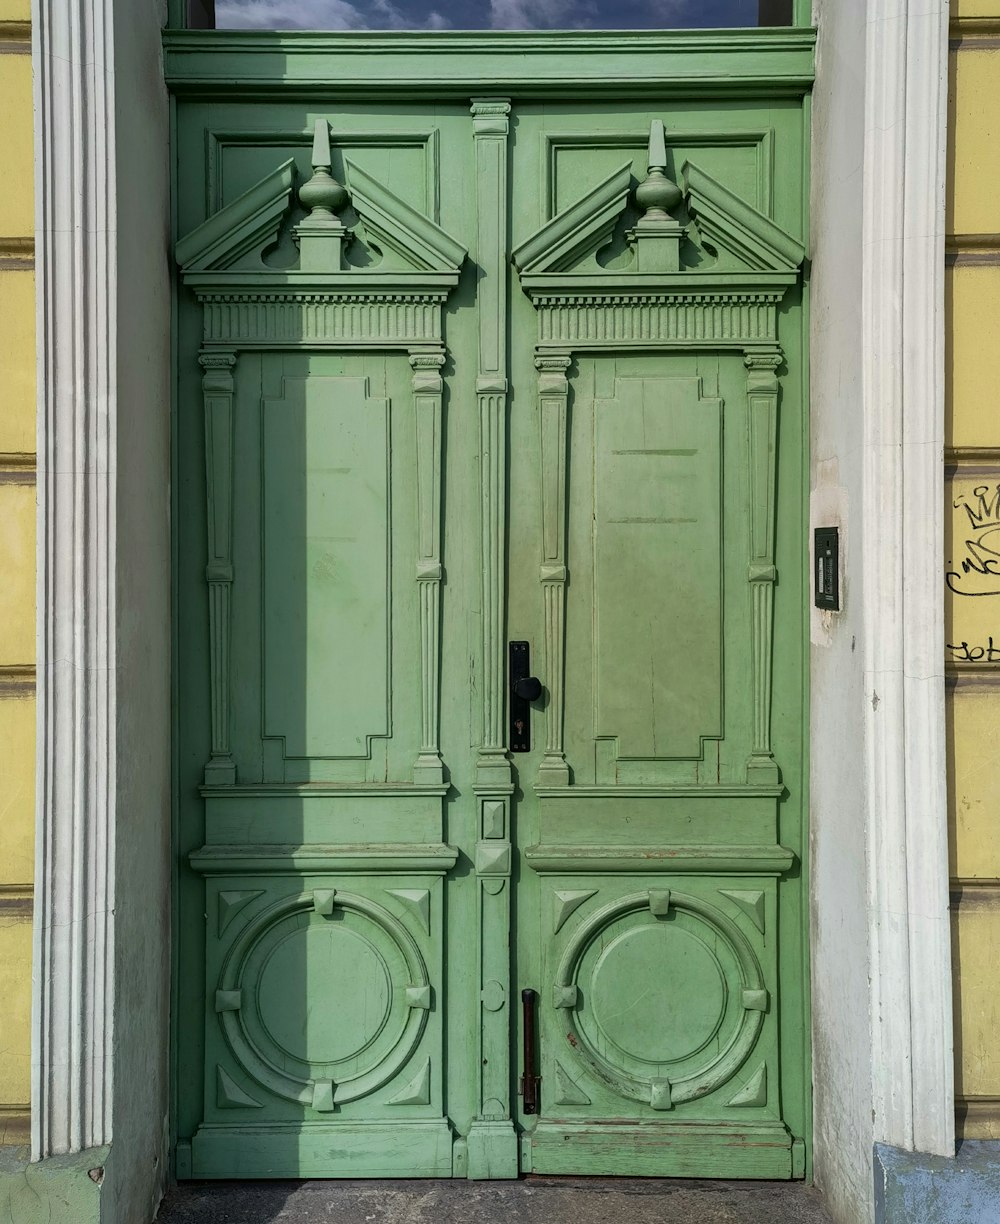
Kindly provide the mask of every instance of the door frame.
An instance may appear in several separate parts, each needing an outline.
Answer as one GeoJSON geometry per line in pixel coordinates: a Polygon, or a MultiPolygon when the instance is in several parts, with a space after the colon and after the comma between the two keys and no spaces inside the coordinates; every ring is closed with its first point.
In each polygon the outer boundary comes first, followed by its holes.
{"type": "MultiPolygon", "coordinates": [[[[114,1143],[116,1178],[127,1194],[154,1200],[165,1175],[167,1077],[136,1072],[163,1065],[168,970],[163,958],[148,958],[149,938],[170,945],[167,857],[136,870],[169,836],[168,768],[162,732],[169,708],[167,632],[170,565],[164,463],[171,361],[164,344],[114,344],[119,330],[142,318],[149,337],[166,334],[167,145],[150,139],[149,123],[165,135],[169,102],[155,83],[137,92],[159,41],[155,10],[142,22],[123,0],[34,0],[38,373],[38,752],[32,1151],[35,1160],[114,1143]],[[131,971],[145,962],[151,993],[136,1009],[131,971]],[[150,1125],[130,1126],[148,1115],[159,1131],[157,1163],[149,1162],[150,1125]],[[133,1009],[112,1046],[109,1036],[126,995],[133,1009]],[[65,922],[66,913],[101,916],[92,922],[65,922]],[[137,453],[149,462],[121,479],[137,453]],[[143,707],[132,699],[138,684],[150,695],[143,707]],[[130,762],[145,749],[143,779],[130,762]],[[137,823],[149,832],[145,842],[128,834],[137,823]],[[129,412],[139,389],[145,413],[129,412]],[[109,183],[116,208],[106,216],[109,183]]],[[[860,641],[866,684],[854,687],[834,668],[813,668],[812,758],[835,717],[862,721],[861,750],[836,771],[813,772],[814,848],[812,903],[816,932],[841,925],[839,935],[814,935],[814,977],[852,963],[869,983],[870,1041],[838,1038],[839,1012],[814,1006],[818,1167],[829,1187],[869,1197],[871,1140],[951,1155],[954,1135],[943,715],[943,611],[938,593],[943,525],[943,181],[947,4],[875,0],[849,30],[827,0],[818,4],[821,31],[817,97],[828,117],[816,132],[813,178],[817,233],[829,249],[857,244],[880,257],[837,271],[818,243],[812,311],[838,326],[813,326],[813,434],[845,415],[841,364],[850,356],[843,330],[853,318],[864,359],[849,381],[858,410],[854,445],[840,452],[841,486],[854,492],[847,577],[860,591],[836,636],[860,641]],[[860,921],[842,925],[833,841],[859,833],[866,847],[860,921]],[[863,181],[843,182],[843,147],[831,135],[838,112],[863,145],[863,181]],[[846,1071],[853,1091],[828,1093],[824,1077],[846,1071]],[[861,1173],[845,1138],[860,1119],[861,1173]],[[861,1107],[867,1088],[877,1107],[870,1127],[861,1107]],[[855,102],[863,77],[870,92],[859,116],[855,102]]]]}

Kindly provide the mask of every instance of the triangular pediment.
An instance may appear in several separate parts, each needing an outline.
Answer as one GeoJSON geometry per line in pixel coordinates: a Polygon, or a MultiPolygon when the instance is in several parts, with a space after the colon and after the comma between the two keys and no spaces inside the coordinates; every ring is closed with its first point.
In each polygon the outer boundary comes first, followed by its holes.
{"type": "Polygon", "coordinates": [[[740,269],[761,272],[792,272],[798,269],[805,255],[803,245],[758,210],[689,161],[682,169],[682,180],[685,187],[688,210],[704,242],[722,255],[728,255],[740,269]]]}
{"type": "Polygon", "coordinates": [[[184,272],[224,271],[231,268],[252,250],[261,249],[277,240],[281,223],[290,205],[295,176],[295,163],[290,158],[234,200],[215,213],[177,242],[175,249],[176,260],[184,272]]]}
{"type": "Polygon", "coordinates": [[[345,158],[345,171],[352,205],[364,225],[366,232],[374,242],[391,250],[414,270],[439,272],[454,271],[461,267],[467,255],[467,249],[434,222],[414,209],[356,164],[345,158]]]}
{"type": "MultiPolygon", "coordinates": [[[[288,160],[178,241],[174,253],[183,274],[254,273],[246,258],[254,252],[262,252],[277,241],[291,205],[296,172],[294,161],[288,160]]],[[[350,203],[361,222],[365,235],[381,248],[392,251],[405,272],[456,275],[468,255],[466,249],[437,224],[411,207],[356,164],[345,160],[350,192],[350,203]]],[[[296,273],[295,266],[270,272],[284,279],[296,273]]],[[[267,278],[270,270],[261,263],[256,266],[256,276],[267,278]]],[[[343,266],[343,275],[361,276],[361,272],[343,266]]],[[[339,232],[349,241],[350,233],[341,226],[339,232]]],[[[331,217],[334,226],[341,224],[331,217]]]]}
{"type": "Polygon", "coordinates": [[[586,255],[595,253],[609,242],[616,225],[627,204],[632,180],[632,161],[626,163],[575,202],[558,213],[512,252],[513,264],[523,276],[568,271],[586,255]]]}
{"type": "Polygon", "coordinates": [[[663,170],[667,162],[662,122],[651,123],[648,176],[633,192],[632,163],[625,164],[539,228],[513,252],[513,261],[526,292],[600,293],[605,292],[682,293],[768,290],[794,283],[805,252],[801,243],[753,205],[694,164],[685,163],[680,184],[674,184],[663,170]],[[613,239],[623,249],[614,262],[601,260],[599,253],[613,239]]]}

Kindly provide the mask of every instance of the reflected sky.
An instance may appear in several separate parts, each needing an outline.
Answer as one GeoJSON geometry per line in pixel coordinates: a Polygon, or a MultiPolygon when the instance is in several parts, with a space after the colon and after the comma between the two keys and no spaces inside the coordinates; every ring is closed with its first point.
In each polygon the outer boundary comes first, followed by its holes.
{"type": "Polygon", "coordinates": [[[216,27],[228,29],[395,30],[491,29],[495,30],[691,28],[754,26],[758,25],[758,0],[489,0],[488,4],[479,0],[216,0],[216,27]]]}

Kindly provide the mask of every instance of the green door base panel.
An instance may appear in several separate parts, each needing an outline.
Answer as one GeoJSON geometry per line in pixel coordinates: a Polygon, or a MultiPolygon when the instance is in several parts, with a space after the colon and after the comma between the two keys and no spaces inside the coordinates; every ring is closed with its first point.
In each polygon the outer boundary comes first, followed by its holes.
{"type": "Polygon", "coordinates": [[[102,1224],[102,1205],[106,1219],[114,1210],[104,1202],[111,1148],[103,1146],[64,1156],[55,1156],[39,1162],[29,1162],[29,1148],[0,1147],[0,1219],[5,1224],[102,1224]]]}
{"type": "Polygon", "coordinates": [[[177,1145],[177,1178],[298,1178],[323,1177],[372,1178],[398,1177],[415,1178],[452,1177],[454,1136],[445,1120],[380,1123],[312,1123],[282,1126],[202,1126],[188,1145],[177,1145]]]}
{"type": "Polygon", "coordinates": [[[379,76],[400,45],[373,32],[344,67],[349,38],[309,35],[311,81],[286,79],[259,39],[171,40],[171,60],[215,46],[228,68],[205,93],[193,78],[176,95],[176,762],[176,1162],[178,1178],[516,1177],[523,1172],[788,1179],[803,1176],[810,1129],[805,751],[807,376],[808,35],[752,36],[671,34],[670,55],[686,66],[672,87],[648,40],[627,40],[628,71],[613,38],[537,33],[524,43],[533,85],[502,89],[432,36],[396,91],[379,76]],[[509,643],[541,698],[509,702],[509,643]],[[538,1069],[538,1113],[526,1114],[517,1089],[526,1060],[538,1069]],[[565,55],[584,57],[593,71],[567,75],[565,55]],[[538,1007],[524,1023],[522,990],[538,1007]]]}
{"type": "Polygon", "coordinates": [[[780,1124],[739,1127],[691,1124],[668,1129],[655,1125],[603,1124],[598,1128],[586,1122],[545,1121],[524,1138],[524,1155],[530,1172],[541,1174],[574,1174],[583,1169],[594,1176],[754,1179],[790,1179],[804,1176],[804,1146],[801,1140],[795,1142],[784,1127],[780,1124]]]}

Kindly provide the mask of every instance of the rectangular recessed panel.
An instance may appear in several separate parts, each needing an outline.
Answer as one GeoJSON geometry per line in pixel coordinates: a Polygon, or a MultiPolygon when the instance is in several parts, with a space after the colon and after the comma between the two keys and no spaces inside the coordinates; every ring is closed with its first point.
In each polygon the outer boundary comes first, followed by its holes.
{"type": "Polygon", "coordinates": [[[285,757],[366,757],[369,737],[388,734],[389,498],[388,473],[388,401],[368,398],[367,381],[361,377],[286,378],[282,400],[265,400],[263,412],[265,735],[285,737],[285,757]]]}
{"type": "Polygon", "coordinates": [[[701,398],[701,381],[695,378],[618,378],[615,399],[595,401],[594,495],[596,736],[618,738],[618,759],[694,758],[700,755],[700,737],[719,734],[721,719],[721,400],[701,398]]]}

